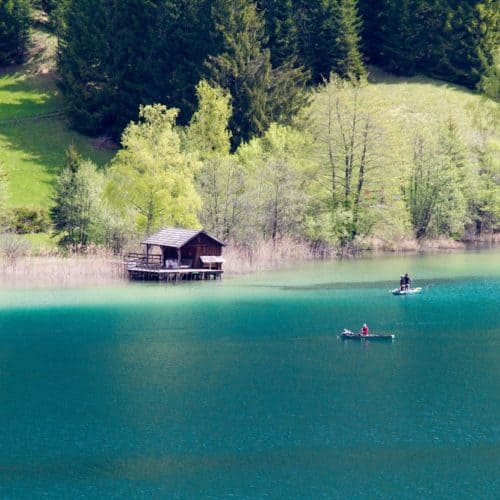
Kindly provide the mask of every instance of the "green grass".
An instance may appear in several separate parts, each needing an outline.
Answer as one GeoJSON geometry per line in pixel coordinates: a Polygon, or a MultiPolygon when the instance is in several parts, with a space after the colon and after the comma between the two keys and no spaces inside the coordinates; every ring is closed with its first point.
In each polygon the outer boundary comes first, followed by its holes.
{"type": "Polygon", "coordinates": [[[386,73],[379,69],[371,67],[369,91],[371,96],[379,103],[382,113],[392,121],[393,126],[397,128],[400,133],[406,131],[412,135],[417,131],[425,128],[431,125],[451,119],[458,127],[464,140],[468,143],[473,142],[477,132],[472,117],[472,108],[484,105],[484,97],[478,93],[457,85],[421,76],[407,77],[399,77],[386,73]]]}
{"type": "Polygon", "coordinates": [[[45,252],[49,250],[57,250],[58,248],[57,244],[58,244],[59,237],[55,236],[45,233],[38,233],[34,234],[20,235],[19,237],[29,245],[31,255],[36,255],[45,252]]]}
{"type": "Polygon", "coordinates": [[[68,145],[74,144],[84,157],[88,157],[100,165],[106,164],[113,155],[112,151],[95,149],[91,140],[71,130],[66,120],[63,116],[25,120],[27,118],[59,111],[63,108],[62,98],[54,82],[54,65],[55,39],[51,34],[40,31],[34,31],[30,56],[25,65],[0,73],[0,160],[8,171],[9,193],[8,205],[15,207],[24,206],[46,208],[51,205],[54,180],[64,163],[64,156],[68,145]]]}

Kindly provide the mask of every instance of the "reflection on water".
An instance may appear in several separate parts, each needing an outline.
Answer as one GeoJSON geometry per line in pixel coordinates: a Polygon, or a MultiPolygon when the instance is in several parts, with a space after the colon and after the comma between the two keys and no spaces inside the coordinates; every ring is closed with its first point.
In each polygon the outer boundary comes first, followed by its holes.
{"type": "Polygon", "coordinates": [[[482,261],[477,254],[453,255],[449,262],[438,256],[309,265],[301,271],[252,276],[186,287],[136,286],[114,289],[11,293],[3,292],[0,319],[0,494],[5,498],[148,497],[343,498],[493,498],[500,487],[497,471],[500,460],[500,334],[498,304],[500,284],[498,261],[490,251],[482,261]],[[389,292],[392,276],[402,268],[423,279],[434,268],[428,288],[418,297],[393,297],[389,292]],[[336,337],[344,327],[355,329],[367,321],[372,332],[395,333],[395,342],[342,342],[336,337]]]}

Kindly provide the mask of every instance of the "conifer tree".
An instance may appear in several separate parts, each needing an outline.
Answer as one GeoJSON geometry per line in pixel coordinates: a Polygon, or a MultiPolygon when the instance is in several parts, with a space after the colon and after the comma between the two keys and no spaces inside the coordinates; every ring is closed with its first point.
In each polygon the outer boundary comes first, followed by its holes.
{"type": "Polygon", "coordinates": [[[299,68],[294,68],[290,62],[273,69],[271,62],[270,50],[265,47],[267,40],[264,29],[264,20],[252,0],[218,0],[214,6],[213,13],[217,30],[221,37],[221,50],[219,54],[208,59],[208,66],[213,82],[229,91],[232,97],[233,114],[230,123],[234,147],[256,135],[261,135],[273,120],[282,123],[288,122],[299,108],[307,101],[303,91],[307,75],[299,68]]]}
{"type": "Polygon", "coordinates": [[[30,22],[29,18],[30,10],[30,4],[29,0],[2,0],[0,3],[0,66],[5,66],[10,64],[22,62],[26,51],[27,44],[29,37],[29,28],[30,22]]]}
{"type": "Polygon", "coordinates": [[[361,20],[357,8],[357,0],[312,0],[308,3],[301,0],[296,0],[296,6],[297,26],[299,26],[300,56],[304,64],[311,72],[313,81],[318,82],[328,78],[332,71],[344,77],[349,76],[359,78],[366,74],[363,63],[360,49],[361,39],[360,33],[361,27],[361,20]]]}
{"type": "Polygon", "coordinates": [[[76,129],[92,135],[107,133],[117,140],[128,122],[137,117],[140,104],[151,102],[154,92],[151,73],[151,55],[155,40],[153,32],[157,16],[157,4],[162,0],[91,0],[84,2],[77,0],[70,0],[65,9],[59,43],[59,61],[60,87],[65,97],[69,115],[76,129]]]}
{"type": "Polygon", "coordinates": [[[212,78],[214,82],[224,88],[228,89],[232,97],[233,114],[230,124],[235,145],[265,131],[269,123],[267,110],[268,106],[268,96],[267,92],[271,79],[272,70],[269,50],[263,47],[267,41],[265,36],[263,19],[252,2],[247,0],[218,0],[215,5],[213,13],[216,23],[216,27],[222,38],[222,51],[219,55],[211,57],[208,62],[212,78]]]}
{"type": "Polygon", "coordinates": [[[66,151],[66,164],[57,181],[55,191],[54,203],[51,213],[56,232],[62,236],[60,241],[61,245],[86,245],[90,243],[99,241],[101,206],[101,196],[103,185],[103,179],[92,162],[83,159],[72,145],[66,151]]]}
{"type": "Polygon", "coordinates": [[[168,106],[180,109],[179,122],[185,125],[196,108],[196,95],[195,88],[198,83],[207,73],[205,62],[209,54],[215,54],[219,52],[220,42],[219,37],[214,28],[211,8],[212,0],[164,0],[158,7],[158,18],[155,25],[152,43],[153,48],[149,64],[154,88],[153,97],[154,102],[165,102],[168,106]]]}
{"type": "Polygon", "coordinates": [[[298,58],[299,43],[297,26],[294,16],[294,4],[293,0],[259,0],[257,3],[264,15],[266,32],[268,39],[268,43],[271,53],[271,61],[274,67],[287,63],[291,60],[296,61],[298,58]]]}
{"type": "Polygon", "coordinates": [[[68,4],[64,11],[64,22],[60,33],[58,58],[59,84],[65,98],[66,109],[73,125],[77,130],[93,135],[106,132],[115,122],[113,67],[113,51],[110,35],[110,10],[112,6],[112,0],[88,0],[84,2],[77,0],[68,0],[68,4]]]}
{"type": "Polygon", "coordinates": [[[112,48],[110,73],[112,86],[114,93],[112,106],[115,118],[114,123],[110,124],[109,131],[114,138],[119,138],[125,127],[132,120],[137,119],[138,115],[139,105],[152,103],[153,92],[151,54],[157,41],[154,37],[153,32],[158,12],[158,5],[162,0],[114,0],[110,11],[109,34],[108,42],[112,48]]]}
{"type": "Polygon", "coordinates": [[[333,28],[335,44],[334,45],[335,50],[333,56],[333,71],[344,77],[352,77],[358,79],[367,75],[365,70],[360,49],[361,35],[360,37],[361,22],[357,8],[357,0],[336,0],[333,13],[333,28]]]}
{"type": "Polygon", "coordinates": [[[361,32],[362,38],[362,51],[369,62],[376,64],[379,62],[379,51],[381,43],[380,30],[380,18],[385,6],[386,0],[358,0],[358,6],[362,23],[362,28],[361,32]]]}
{"type": "Polygon", "coordinates": [[[471,0],[457,3],[456,7],[451,11],[445,31],[446,39],[450,41],[449,48],[445,53],[444,63],[436,75],[448,80],[472,87],[476,86],[480,80],[482,75],[486,74],[493,64],[494,54],[499,45],[500,2],[496,0],[471,0]]]}
{"type": "MultiPolygon", "coordinates": [[[[297,30],[299,61],[306,69],[310,71],[312,82],[320,82],[322,79],[322,66],[325,66],[321,58],[326,56],[321,53],[322,39],[324,29],[321,29],[327,21],[323,4],[323,0],[293,0],[295,12],[295,22],[297,30]]],[[[327,63],[329,69],[330,65],[327,61],[327,63]]],[[[328,69],[327,76],[330,70],[328,69]]]]}

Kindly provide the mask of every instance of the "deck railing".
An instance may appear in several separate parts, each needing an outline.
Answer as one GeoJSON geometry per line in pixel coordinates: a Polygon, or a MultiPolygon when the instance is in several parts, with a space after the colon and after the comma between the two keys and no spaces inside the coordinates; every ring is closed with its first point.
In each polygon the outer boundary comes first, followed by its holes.
{"type": "Polygon", "coordinates": [[[128,270],[136,268],[147,269],[161,269],[163,265],[162,255],[150,255],[147,259],[145,254],[141,253],[128,253],[125,258],[125,263],[128,270]]]}

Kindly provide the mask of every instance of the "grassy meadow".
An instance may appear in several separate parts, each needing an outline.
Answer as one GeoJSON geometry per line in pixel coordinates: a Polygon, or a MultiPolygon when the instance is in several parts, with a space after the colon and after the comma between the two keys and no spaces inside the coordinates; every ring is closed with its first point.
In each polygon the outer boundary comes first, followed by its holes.
{"type": "Polygon", "coordinates": [[[34,31],[29,58],[25,65],[0,72],[0,160],[4,165],[8,174],[9,188],[8,205],[15,207],[47,208],[51,205],[52,187],[55,177],[63,165],[65,151],[72,142],[84,156],[90,158],[100,165],[106,164],[114,152],[93,146],[93,141],[71,130],[63,114],[63,101],[55,83],[55,59],[56,41],[53,35],[40,31],[34,31]]]}

